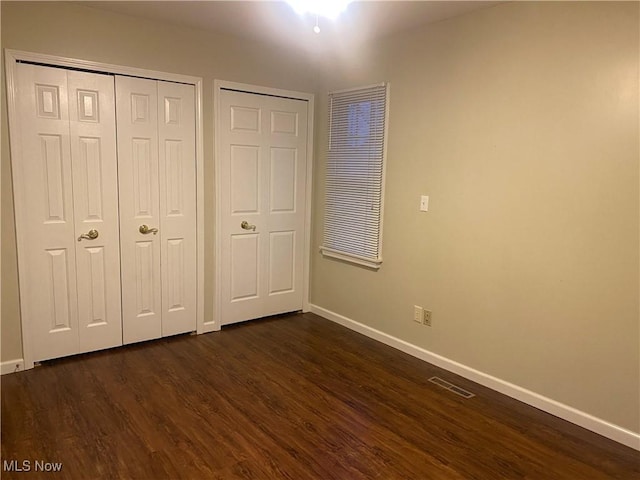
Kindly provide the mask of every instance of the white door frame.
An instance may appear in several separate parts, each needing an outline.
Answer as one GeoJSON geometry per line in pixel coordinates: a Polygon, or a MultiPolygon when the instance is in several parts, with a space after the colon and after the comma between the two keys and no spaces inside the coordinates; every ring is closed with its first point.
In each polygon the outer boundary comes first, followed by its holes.
{"type": "MultiPolygon", "coordinates": [[[[22,173],[20,167],[22,155],[18,125],[16,71],[17,63],[21,61],[38,63],[56,67],[65,67],[107,73],[147,78],[194,85],[196,98],[196,195],[197,216],[196,220],[197,256],[197,334],[212,330],[207,328],[204,318],[204,167],[203,132],[203,81],[201,77],[197,77],[138,68],[37,53],[5,49],[5,67],[7,87],[8,117],[10,128],[10,145],[14,194],[14,209],[24,214],[21,210],[24,204],[19,198],[28,193],[21,190],[22,173]]],[[[23,357],[25,370],[34,367],[30,326],[24,322],[21,314],[23,357]]],[[[18,220],[25,215],[16,215],[16,239],[19,246],[24,242],[24,229],[18,220]]],[[[18,254],[18,271],[24,271],[25,266],[18,254]]],[[[19,276],[19,291],[25,289],[23,276],[19,276]]],[[[25,308],[21,301],[21,311],[25,308]]]]}
{"type": "Polygon", "coordinates": [[[305,93],[215,79],[214,84],[214,140],[215,190],[213,210],[215,214],[214,249],[214,269],[215,273],[214,300],[214,316],[213,321],[205,324],[205,331],[221,330],[221,264],[220,260],[222,252],[222,213],[220,209],[221,203],[221,190],[220,167],[221,160],[219,137],[219,115],[221,114],[220,101],[222,89],[234,90],[249,93],[266,95],[308,101],[307,124],[307,163],[303,257],[304,261],[303,270],[303,303],[302,307],[304,312],[310,311],[309,293],[310,275],[312,193],[313,167],[314,94],[305,93]]]}

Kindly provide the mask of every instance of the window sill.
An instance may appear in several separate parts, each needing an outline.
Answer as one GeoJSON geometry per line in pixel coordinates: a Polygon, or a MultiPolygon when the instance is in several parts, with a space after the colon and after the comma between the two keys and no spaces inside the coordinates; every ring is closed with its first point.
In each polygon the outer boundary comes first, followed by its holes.
{"type": "Polygon", "coordinates": [[[373,259],[335,250],[322,246],[320,250],[323,256],[334,258],[347,262],[377,270],[381,267],[382,262],[382,258],[373,259]]]}

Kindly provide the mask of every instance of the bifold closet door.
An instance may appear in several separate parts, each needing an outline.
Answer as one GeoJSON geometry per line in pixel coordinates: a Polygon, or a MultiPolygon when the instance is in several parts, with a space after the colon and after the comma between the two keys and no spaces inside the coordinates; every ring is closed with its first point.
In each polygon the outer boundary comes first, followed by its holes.
{"type": "Polygon", "coordinates": [[[120,211],[121,249],[121,274],[123,289],[122,307],[123,311],[123,343],[128,343],[161,337],[161,290],[160,267],[160,238],[156,232],[143,234],[138,231],[143,224],[152,229],[159,229],[158,129],[157,100],[157,83],[150,80],[126,77],[116,77],[120,211]]]}
{"type": "Polygon", "coordinates": [[[162,335],[167,336],[196,330],[196,293],[197,289],[196,252],[196,187],[195,124],[195,86],[189,85],[158,81],[159,141],[160,221],[162,230],[159,234],[161,238],[162,322],[162,335]]]}
{"type": "Polygon", "coordinates": [[[123,339],[125,344],[196,330],[196,245],[195,102],[193,86],[143,79],[117,76],[116,81],[118,150],[121,239],[123,304],[123,339]]]}
{"type": "Polygon", "coordinates": [[[20,272],[21,312],[28,329],[22,333],[30,336],[33,359],[36,361],[122,345],[120,295],[117,172],[113,78],[108,76],[19,63],[17,67],[17,106],[20,136],[18,141],[19,149],[13,163],[20,272]]]}

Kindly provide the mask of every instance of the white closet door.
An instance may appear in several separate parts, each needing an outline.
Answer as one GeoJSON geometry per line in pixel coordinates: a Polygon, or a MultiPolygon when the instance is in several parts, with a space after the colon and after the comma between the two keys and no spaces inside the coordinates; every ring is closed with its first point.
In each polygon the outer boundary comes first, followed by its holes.
{"type": "Polygon", "coordinates": [[[195,86],[158,81],[159,166],[160,210],[161,271],[162,283],[162,337],[196,330],[196,203],[195,124],[195,86]]]}
{"type": "Polygon", "coordinates": [[[32,358],[37,361],[121,345],[119,254],[118,249],[118,208],[115,181],[116,169],[113,100],[114,92],[113,79],[102,75],[74,72],[56,68],[19,64],[18,69],[19,152],[13,164],[17,223],[19,242],[21,307],[33,351],[32,358]],[[80,235],[94,229],[98,232],[98,238],[77,240],[80,235]]]}
{"type": "Polygon", "coordinates": [[[125,77],[116,77],[118,147],[120,200],[123,308],[123,334],[124,344],[196,330],[196,195],[195,144],[195,91],[194,86],[125,77]]]}
{"type": "Polygon", "coordinates": [[[70,133],[73,179],[74,221],[75,227],[79,331],[79,352],[87,352],[122,345],[119,235],[114,80],[112,76],[70,71],[66,74],[68,79],[70,133]],[[95,230],[99,236],[90,239],[90,231],[95,230]]]}
{"type": "Polygon", "coordinates": [[[16,219],[19,237],[18,250],[21,267],[20,274],[21,312],[31,332],[33,359],[37,361],[78,353],[78,329],[75,250],[76,246],[73,217],[73,197],[66,71],[24,64],[18,67],[18,108],[20,120],[20,133],[21,161],[13,162],[15,185],[16,219]]]}
{"type": "Polygon", "coordinates": [[[119,181],[121,260],[123,331],[124,344],[162,337],[161,277],[160,264],[161,235],[156,234],[160,227],[159,197],[157,81],[116,76],[116,97],[119,181]]]}
{"type": "Polygon", "coordinates": [[[307,101],[222,90],[220,101],[219,147],[221,154],[220,168],[222,249],[221,268],[221,324],[227,324],[302,309],[303,291],[303,266],[304,224],[307,160],[307,101]]]}

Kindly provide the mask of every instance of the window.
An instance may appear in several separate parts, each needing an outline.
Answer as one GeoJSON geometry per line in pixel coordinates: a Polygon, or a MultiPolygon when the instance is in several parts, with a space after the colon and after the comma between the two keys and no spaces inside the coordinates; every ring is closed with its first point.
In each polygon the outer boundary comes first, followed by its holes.
{"type": "Polygon", "coordinates": [[[377,269],[381,266],[382,228],[386,135],[388,112],[388,83],[338,92],[329,93],[329,139],[326,178],[325,223],[322,254],[377,269]]]}

